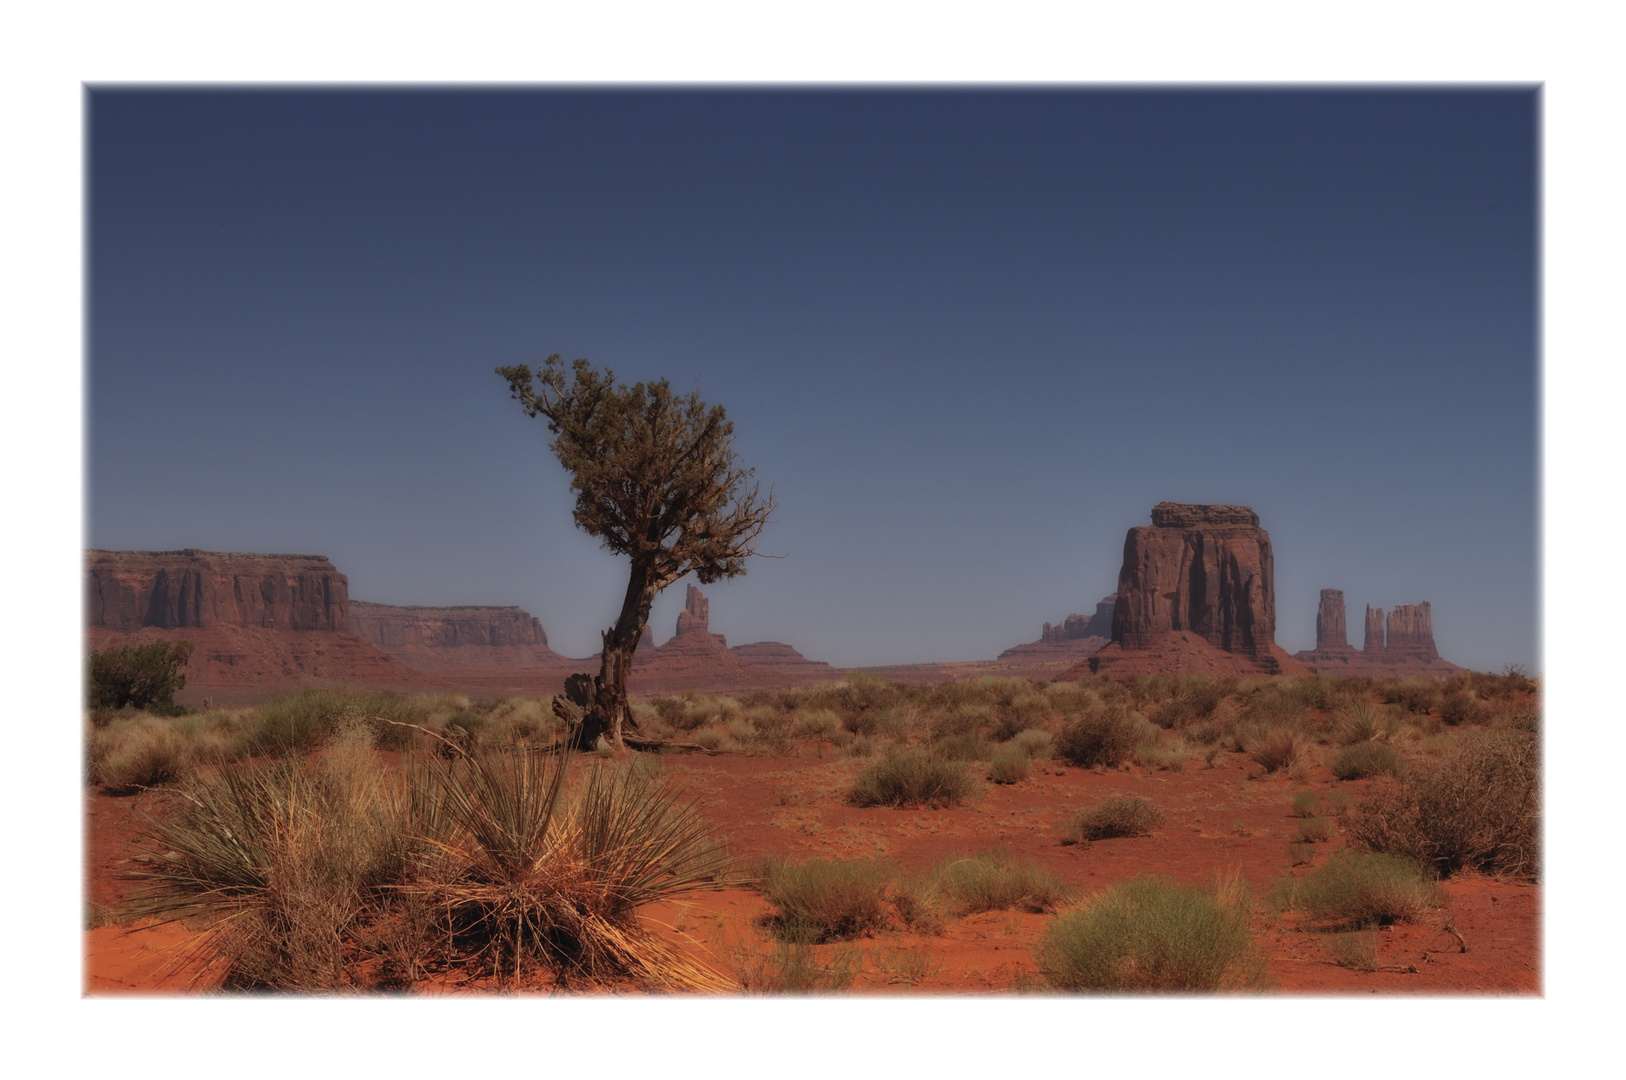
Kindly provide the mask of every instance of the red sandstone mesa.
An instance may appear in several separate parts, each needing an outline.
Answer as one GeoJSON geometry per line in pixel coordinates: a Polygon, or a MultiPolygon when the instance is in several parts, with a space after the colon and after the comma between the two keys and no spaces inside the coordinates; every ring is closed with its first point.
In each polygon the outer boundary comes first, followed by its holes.
{"type": "Polygon", "coordinates": [[[1206,672],[1216,674],[1288,673],[1304,670],[1274,643],[1275,609],[1272,545],[1255,512],[1247,506],[1163,503],[1152,509],[1152,525],[1128,530],[1113,616],[1111,642],[1088,660],[1088,671],[1114,674],[1206,672]]]}
{"type": "Polygon", "coordinates": [[[1295,654],[1294,658],[1317,672],[1327,674],[1363,674],[1387,676],[1419,675],[1445,678],[1462,669],[1440,658],[1433,637],[1430,604],[1396,605],[1385,620],[1384,609],[1366,606],[1364,647],[1358,652],[1345,643],[1337,644],[1323,636],[1323,621],[1328,611],[1329,597],[1335,596],[1340,628],[1342,623],[1343,595],[1340,590],[1322,589],[1322,607],[1318,612],[1316,649],[1295,654]]]}
{"type": "Polygon", "coordinates": [[[518,606],[464,606],[448,607],[400,606],[350,601],[350,622],[354,632],[412,667],[428,671],[453,671],[467,668],[552,671],[569,667],[574,662],[552,651],[540,620],[518,606]]]}

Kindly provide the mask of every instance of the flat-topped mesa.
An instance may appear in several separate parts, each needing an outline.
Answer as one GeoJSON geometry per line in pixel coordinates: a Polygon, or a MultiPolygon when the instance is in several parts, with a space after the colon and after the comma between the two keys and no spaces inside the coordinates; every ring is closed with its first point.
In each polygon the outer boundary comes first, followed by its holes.
{"type": "Polygon", "coordinates": [[[1382,608],[1374,608],[1367,604],[1366,608],[1363,653],[1373,657],[1381,656],[1385,650],[1385,633],[1384,612],[1382,608]]]}
{"type": "Polygon", "coordinates": [[[708,632],[709,618],[709,601],[696,586],[691,584],[687,587],[685,608],[678,616],[675,633],[680,636],[695,631],[708,632]]]}
{"type": "Polygon", "coordinates": [[[1190,528],[1208,525],[1241,525],[1257,528],[1259,524],[1258,514],[1249,506],[1206,504],[1183,504],[1164,501],[1154,507],[1151,514],[1154,527],[1163,528],[1190,528]]]}
{"type": "Polygon", "coordinates": [[[1069,615],[1061,625],[1054,626],[1048,622],[1044,623],[1040,640],[1045,643],[1057,643],[1089,637],[1087,629],[1091,621],[1081,614],[1074,613],[1069,615]]]}
{"type": "Polygon", "coordinates": [[[1386,654],[1393,657],[1405,656],[1428,660],[1438,657],[1432,631],[1430,603],[1423,602],[1415,605],[1396,605],[1389,614],[1386,625],[1386,654]]]}
{"type": "Polygon", "coordinates": [[[146,552],[93,550],[86,552],[85,586],[87,627],[129,633],[148,627],[168,629],[236,626],[305,631],[349,631],[348,581],[324,555],[204,552],[197,549],[146,552]]]}
{"type": "Polygon", "coordinates": [[[384,648],[422,647],[429,648],[448,648],[466,646],[547,646],[549,640],[539,620],[518,606],[462,606],[440,607],[379,604],[352,600],[350,604],[350,624],[353,633],[384,648]]]}
{"type": "Polygon", "coordinates": [[[1250,507],[1160,503],[1153,511],[1153,526],[1131,528],[1127,534],[1112,621],[1112,642],[1125,651],[1148,650],[1173,631],[1191,632],[1223,651],[1274,664],[1275,605],[1272,550],[1268,534],[1258,526],[1258,517],[1250,507]]]}
{"type": "Polygon", "coordinates": [[[1342,589],[1321,589],[1316,624],[1316,653],[1344,651],[1350,648],[1347,635],[1345,601],[1342,589]]]}

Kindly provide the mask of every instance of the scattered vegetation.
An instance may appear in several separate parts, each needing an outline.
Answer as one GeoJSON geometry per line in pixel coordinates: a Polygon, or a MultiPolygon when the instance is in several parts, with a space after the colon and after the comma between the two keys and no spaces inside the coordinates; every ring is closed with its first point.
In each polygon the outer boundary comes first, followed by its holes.
{"type": "Polygon", "coordinates": [[[1351,818],[1347,829],[1355,841],[1372,851],[1412,858],[1434,868],[1442,877],[1469,866],[1490,874],[1534,879],[1539,873],[1540,799],[1539,750],[1534,732],[1510,728],[1481,734],[1441,760],[1372,792],[1351,818]]]}
{"type": "Polygon", "coordinates": [[[810,944],[855,937],[883,927],[886,923],[886,891],[896,875],[896,867],[888,860],[877,859],[837,861],[817,859],[796,863],[771,858],[764,863],[760,886],[764,897],[778,909],[772,925],[779,940],[793,943],[810,944]]]}
{"type": "Polygon", "coordinates": [[[1164,821],[1164,813],[1147,800],[1138,796],[1112,796],[1095,806],[1081,811],[1066,822],[1061,831],[1062,844],[1080,844],[1106,839],[1145,836],[1164,821]]]}
{"type": "Polygon", "coordinates": [[[1245,885],[1238,876],[1214,892],[1181,886],[1156,878],[1139,878],[1122,884],[1053,919],[1034,953],[1041,971],[1054,987],[1062,990],[1108,992],[1236,991],[1263,988],[1267,980],[1264,960],[1255,950],[1249,928],[1249,903],[1245,885]]]}
{"type": "Polygon", "coordinates": [[[1001,748],[993,754],[989,767],[989,781],[1001,784],[1013,784],[1028,779],[1030,775],[1029,755],[1021,745],[1010,744],[1001,748]]]}
{"type": "Polygon", "coordinates": [[[1115,768],[1129,759],[1140,739],[1139,725],[1124,707],[1098,707],[1076,717],[1065,726],[1055,740],[1055,753],[1065,761],[1076,766],[1115,768]]]}
{"type": "Polygon", "coordinates": [[[1319,793],[1311,789],[1306,789],[1295,793],[1292,802],[1292,808],[1295,816],[1302,818],[1308,818],[1317,814],[1320,804],[1320,798],[1319,793]]]}
{"type": "Polygon", "coordinates": [[[1430,874],[1414,860],[1386,855],[1346,850],[1335,855],[1301,880],[1279,879],[1270,899],[1276,906],[1296,910],[1312,919],[1333,924],[1336,928],[1360,928],[1402,921],[1414,921],[1439,903],[1439,891],[1430,874]]]}
{"type": "Polygon", "coordinates": [[[901,807],[913,805],[940,806],[957,806],[975,789],[976,782],[964,764],[916,753],[891,753],[859,772],[849,792],[849,802],[858,807],[881,806],[901,807]]]}
{"type": "Polygon", "coordinates": [[[1031,860],[1016,860],[1005,849],[996,849],[978,855],[945,861],[934,870],[931,877],[950,907],[960,915],[993,910],[1020,910],[1037,913],[1050,911],[1070,893],[1058,877],[1031,860]]]}
{"type": "Polygon", "coordinates": [[[1346,781],[1362,779],[1379,775],[1398,775],[1404,770],[1404,760],[1393,747],[1383,743],[1369,741],[1353,743],[1340,749],[1333,757],[1329,764],[1330,770],[1337,779],[1346,781]]]}

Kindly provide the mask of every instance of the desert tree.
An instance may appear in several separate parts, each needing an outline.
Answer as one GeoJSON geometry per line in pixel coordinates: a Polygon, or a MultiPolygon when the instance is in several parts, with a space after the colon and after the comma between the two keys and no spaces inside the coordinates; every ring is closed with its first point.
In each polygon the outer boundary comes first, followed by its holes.
{"type": "Polygon", "coordinates": [[[775,505],[771,492],[763,496],[750,468],[743,467],[733,447],[733,427],[722,406],[705,404],[696,391],[678,396],[664,379],[627,386],[617,383],[611,370],[596,371],[585,358],[575,360],[569,372],[555,353],[537,371],[524,364],[497,368],[527,416],[544,418],[553,437],[549,447],[570,475],[576,525],[601,540],[606,549],[630,557],[629,580],[616,624],[602,634],[601,670],[597,677],[571,676],[566,695],[584,712],[578,740],[589,748],[602,733],[623,750],[623,725],[632,726],[626,688],[628,669],[657,593],[691,572],[705,585],[742,574],[775,505]]]}

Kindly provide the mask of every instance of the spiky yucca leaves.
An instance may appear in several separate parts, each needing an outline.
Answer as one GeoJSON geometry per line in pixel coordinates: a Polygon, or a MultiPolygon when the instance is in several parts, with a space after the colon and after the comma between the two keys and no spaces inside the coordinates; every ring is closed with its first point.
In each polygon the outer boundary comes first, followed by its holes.
{"type": "Polygon", "coordinates": [[[348,941],[385,903],[381,890],[402,880],[411,843],[404,786],[397,777],[376,768],[366,743],[340,742],[314,761],[228,762],[212,775],[194,775],[176,791],[168,813],[149,819],[146,852],[148,869],[132,875],[146,884],[135,898],[132,913],[172,920],[196,915],[214,919],[192,958],[209,967],[223,964],[222,983],[228,989],[334,991],[361,985],[350,966],[348,941]]]}
{"type": "Polygon", "coordinates": [[[649,984],[701,991],[730,989],[727,980],[672,953],[640,928],[634,913],[637,906],[683,893],[743,883],[725,850],[711,839],[707,826],[690,805],[681,803],[673,786],[643,771],[599,764],[574,792],[566,785],[572,754],[552,755],[514,753],[478,755],[450,764],[433,765],[418,777],[418,797],[441,860],[414,889],[439,907],[458,962],[518,981],[528,969],[543,965],[560,980],[629,978],[649,984]]]}

